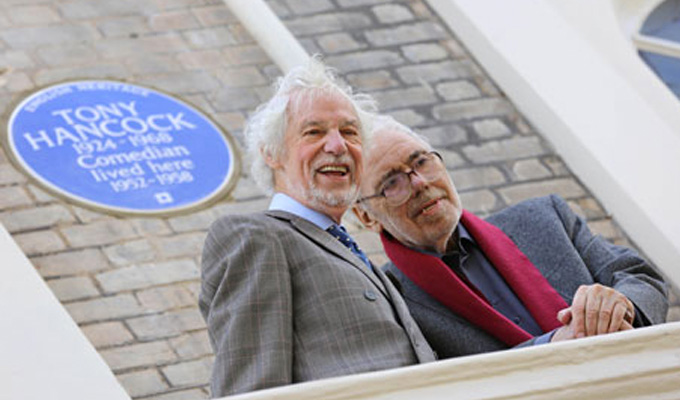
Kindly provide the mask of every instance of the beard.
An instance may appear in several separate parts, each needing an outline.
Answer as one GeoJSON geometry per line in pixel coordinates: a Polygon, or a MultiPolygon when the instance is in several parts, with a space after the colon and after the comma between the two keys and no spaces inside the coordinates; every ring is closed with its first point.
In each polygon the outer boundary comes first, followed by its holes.
{"type": "MultiPolygon", "coordinates": [[[[310,199],[311,204],[316,205],[323,205],[333,207],[341,207],[339,206],[349,207],[358,198],[359,192],[357,182],[352,182],[350,188],[341,192],[335,193],[326,189],[319,188],[313,179],[310,183],[309,188],[303,189],[304,194],[306,198],[310,199]]],[[[354,174],[354,161],[347,153],[340,156],[323,155],[317,158],[312,165],[312,170],[316,170],[325,164],[347,164],[350,168],[349,174],[354,174]]]]}
{"type": "Polygon", "coordinates": [[[323,205],[333,207],[341,207],[339,206],[350,207],[358,196],[358,187],[356,183],[352,183],[349,189],[341,193],[334,193],[319,189],[313,182],[309,188],[305,190],[305,197],[309,199],[312,205],[317,206],[323,205]]]}

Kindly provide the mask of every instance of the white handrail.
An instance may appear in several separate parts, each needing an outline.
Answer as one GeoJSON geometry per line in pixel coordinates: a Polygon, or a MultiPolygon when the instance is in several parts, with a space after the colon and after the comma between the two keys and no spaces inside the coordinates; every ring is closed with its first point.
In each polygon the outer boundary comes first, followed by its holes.
{"type": "Polygon", "coordinates": [[[410,367],[315,381],[224,398],[232,400],[397,400],[502,399],[567,399],[680,398],[680,322],[606,335],[533,347],[458,358],[410,367]]]}

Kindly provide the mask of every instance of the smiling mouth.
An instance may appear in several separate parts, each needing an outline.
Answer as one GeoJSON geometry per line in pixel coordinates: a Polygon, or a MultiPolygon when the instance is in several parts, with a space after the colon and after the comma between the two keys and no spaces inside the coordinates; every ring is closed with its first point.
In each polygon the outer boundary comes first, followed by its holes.
{"type": "Polygon", "coordinates": [[[427,214],[431,211],[439,204],[439,200],[443,199],[438,197],[427,202],[421,207],[420,207],[418,213],[417,211],[416,216],[419,215],[427,214]]]}
{"type": "Polygon", "coordinates": [[[319,173],[327,175],[344,176],[348,174],[350,169],[346,166],[342,165],[325,165],[317,170],[319,173]]]}

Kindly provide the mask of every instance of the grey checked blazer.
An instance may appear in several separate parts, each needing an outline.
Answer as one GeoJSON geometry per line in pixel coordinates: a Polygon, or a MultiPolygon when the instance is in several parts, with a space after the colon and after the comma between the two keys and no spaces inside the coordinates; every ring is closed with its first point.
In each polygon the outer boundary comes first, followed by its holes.
{"type": "Polygon", "coordinates": [[[216,356],[211,379],[212,395],[216,397],[298,382],[349,374],[404,366],[434,360],[435,356],[408,311],[403,299],[382,272],[374,273],[353,253],[329,234],[306,220],[282,211],[270,211],[256,214],[224,217],[212,224],[205,244],[202,261],[202,279],[199,307],[207,323],[212,346],[216,356]]]}
{"type": "MultiPolygon", "coordinates": [[[[633,250],[611,244],[601,237],[592,234],[583,220],[574,214],[564,200],[554,195],[525,201],[491,216],[486,221],[502,229],[531,261],[568,304],[572,303],[573,296],[580,285],[598,283],[614,288],[625,295],[634,303],[636,310],[635,327],[664,322],[668,308],[667,289],[661,277],[633,250]]],[[[400,288],[413,315],[429,343],[440,358],[446,358],[507,349],[506,345],[451,311],[418,287],[393,264],[389,263],[382,267],[400,288]]]]}

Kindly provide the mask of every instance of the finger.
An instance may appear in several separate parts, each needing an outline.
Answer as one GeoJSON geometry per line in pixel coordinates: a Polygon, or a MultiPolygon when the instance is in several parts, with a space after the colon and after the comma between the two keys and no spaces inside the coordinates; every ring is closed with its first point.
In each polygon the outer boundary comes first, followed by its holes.
{"type": "Polygon", "coordinates": [[[574,335],[576,338],[584,337],[586,332],[585,329],[585,320],[584,316],[585,312],[585,304],[586,300],[587,286],[580,286],[576,292],[571,306],[572,321],[571,323],[574,335]]]}
{"type": "Polygon", "coordinates": [[[574,338],[573,333],[570,328],[569,326],[562,326],[556,330],[550,341],[551,343],[560,341],[569,340],[574,338]]]}
{"type": "MultiPolygon", "coordinates": [[[[597,335],[605,334],[610,332],[610,327],[612,324],[615,310],[619,309],[623,306],[611,298],[607,298],[602,300],[598,316],[597,329],[597,335]]],[[[625,313],[625,306],[624,311],[620,316],[621,320],[616,324],[617,330],[620,323],[625,313]]]]}
{"type": "Polygon", "coordinates": [[[571,308],[566,308],[564,309],[559,311],[557,315],[557,317],[558,321],[564,325],[568,325],[572,319],[572,315],[571,308]]]}
{"type": "Polygon", "coordinates": [[[592,336],[597,333],[600,311],[602,304],[602,300],[593,288],[590,289],[586,298],[585,309],[585,332],[587,336],[592,336]]]}
{"type": "Polygon", "coordinates": [[[625,316],[628,311],[623,303],[618,302],[615,305],[612,315],[611,322],[609,326],[608,332],[610,333],[614,332],[619,331],[623,323],[627,321],[623,320],[625,316]]]}
{"type": "Polygon", "coordinates": [[[624,317],[624,319],[632,325],[633,325],[635,318],[635,308],[631,301],[624,296],[626,304],[626,313],[624,317]]]}
{"type": "Polygon", "coordinates": [[[564,332],[566,328],[567,327],[563,326],[559,328],[558,328],[552,336],[550,340],[551,343],[561,341],[565,339],[563,339],[564,333],[562,332],[564,332]]]}
{"type": "Polygon", "coordinates": [[[600,298],[602,299],[598,325],[598,334],[604,334],[617,331],[625,313],[626,309],[626,297],[614,289],[607,287],[603,287],[599,289],[600,298]]]}
{"type": "Polygon", "coordinates": [[[624,315],[624,320],[632,325],[634,321],[635,315],[635,311],[627,310],[626,311],[624,315]]]}
{"type": "Polygon", "coordinates": [[[633,330],[634,328],[631,324],[624,320],[619,329],[619,331],[633,330]]]}

